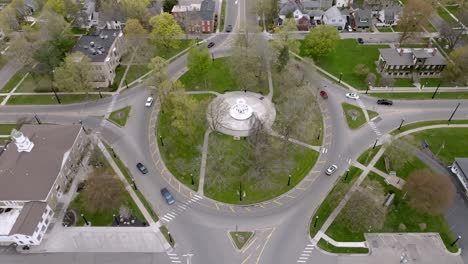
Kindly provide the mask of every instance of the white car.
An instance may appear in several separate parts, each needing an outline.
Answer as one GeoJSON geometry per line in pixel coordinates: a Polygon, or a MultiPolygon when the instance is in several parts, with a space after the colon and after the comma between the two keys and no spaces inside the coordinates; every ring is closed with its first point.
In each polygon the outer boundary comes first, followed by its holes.
{"type": "Polygon", "coordinates": [[[358,95],[355,93],[346,93],[346,97],[352,99],[356,100],[359,99],[359,95],[358,95]]]}
{"type": "Polygon", "coordinates": [[[325,173],[329,176],[333,174],[338,168],[336,164],[335,166],[334,164],[330,166],[329,166],[326,171],[325,173]]]}
{"type": "Polygon", "coordinates": [[[153,103],[154,99],[154,98],[150,96],[150,97],[147,98],[145,105],[147,107],[151,107],[153,103]]]}

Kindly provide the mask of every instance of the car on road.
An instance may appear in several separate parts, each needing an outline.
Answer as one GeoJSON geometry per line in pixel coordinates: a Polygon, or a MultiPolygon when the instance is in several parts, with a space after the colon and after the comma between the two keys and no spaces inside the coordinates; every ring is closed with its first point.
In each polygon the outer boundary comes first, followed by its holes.
{"type": "Polygon", "coordinates": [[[377,99],[377,104],[382,105],[391,105],[389,106],[393,105],[393,101],[392,100],[384,99],[379,99],[378,101],[377,99]]]}
{"type": "Polygon", "coordinates": [[[327,168],[327,169],[325,173],[327,173],[325,174],[329,176],[332,175],[338,168],[338,166],[333,164],[331,165],[327,168]]]}
{"type": "Polygon", "coordinates": [[[143,174],[147,174],[148,173],[148,169],[141,163],[140,162],[136,164],[137,169],[143,174]]]}
{"type": "Polygon", "coordinates": [[[207,47],[210,48],[211,48],[216,44],[214,42],[210,42],[207,47]]]}
{"type": "Polygon", "coordinates": [[[175,203],[175,200],[172,195],[167,188],[162,188],[161,191],[162,196],[165,198],[166,202],[170,205],[175,203]]]}
{"type": "Polygon", "coordinates": [[[360,44],[364,44],[364,40],[361,38],[357,38],[357,42],[360,44]]]}
{"type": "Polygon", "coordinates": [[[346,97],[352,99],[356,100],[359,99],[359,95],[358,95],[355,93],[346,93],[346,97]]]}
{"type": "Polygon", "coordinates": [[[145,104],[146,107],[151,107],[153,103],[154,99],[153,97],[149,96],[146,101],[145,104]]]}
{"type": "Polygon", "coordinates": [[[227,25],[226,30],[226,32],[231,32],[232,30],[232,25],[227,25]]]}
{"type": "Polygon", "coordinates": [[[326,91],[322,90],[321,89],[320,94],[323,99],[327,99],[328,97],[328,95],[326,91]]]}

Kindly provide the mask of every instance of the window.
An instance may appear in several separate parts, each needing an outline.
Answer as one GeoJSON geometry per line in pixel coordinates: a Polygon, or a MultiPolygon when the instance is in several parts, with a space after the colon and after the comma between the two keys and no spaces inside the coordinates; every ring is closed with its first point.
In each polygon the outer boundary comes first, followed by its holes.
{"type": "Polygon", "coordinates": [[[31,244],[35,243],[33,241],[29,240],[29,243],[31,244]]]}
{"type": "Polygon", "coordinates": [[[44,224],[41,229],[42,232],[45,231],[46,227],[44,224]]]}
{"type": "Polygon", "coordinates": [[[47,225],[49,223],[49,219],[46,219],[45,221],[45,225],[47,225]]]}
{"type": "Polygon", "coordinates": [[[39,226],[38,228],[37,226],[34,232],[37,232],[39,230],[39,226]]]}
{"type": "Polygon", "coordinates": [[[38,235],[37,240],[40,241],[42,237],[42,235],[38,235]]]}
{"type": "Polygon", "coordinates": [[[24,242],[23,241],[19,241],[18,240],[19,244],[24,244],[24,242]]]}
{"type": "Polygon", "coordinates": [[[51,209],[48,214],[50,217],[53,213],[53,211],[51,209]]]}
{"type": "Polygon", "coordinates": [[[332,19],[332,22],[336,22],[336,19],[332,19]]]}

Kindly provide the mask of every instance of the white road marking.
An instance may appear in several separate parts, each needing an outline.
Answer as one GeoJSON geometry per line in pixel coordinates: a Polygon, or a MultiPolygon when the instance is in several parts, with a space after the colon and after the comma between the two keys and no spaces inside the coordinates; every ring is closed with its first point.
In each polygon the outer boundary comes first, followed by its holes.
{"type": "Polygon", "coordinates": [[[328,151],[328,149],[327,148],[323,148],[322,151],[322,153],[327,153],[328,151]]]}
{"type": "Polygon", "coordinates": [[[167,253],[167,255],[172,256],[177,256],[177,254],[173,253],[167,253]]]}
{"type": "Polygon", "coordinates": [[[301,260],[297,260],[297,262],[301,263],[305,263],[306,261],[301,260]]]}

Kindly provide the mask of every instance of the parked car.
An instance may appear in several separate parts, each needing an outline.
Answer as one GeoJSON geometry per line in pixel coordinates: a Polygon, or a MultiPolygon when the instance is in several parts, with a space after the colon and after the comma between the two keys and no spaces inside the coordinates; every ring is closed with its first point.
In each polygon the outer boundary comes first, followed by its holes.
{"type": "Polygon", "coordinates": [[[353,31],[351,25],[348,25],[347,28],[349,32],[352,32],[353,31]]]}
{"type": "Polygon", "coordinates": [[[346,97],[352,99],[356,100],[359,99],[359,95],[358,95],[355,93],[346,93],[346,97]]]}
{"type": "Polygon", "coordinates": [[[364,40],[362,38],[358,38],[357,40],[359,44],[364,44],[364,40]]]}
{"type": "Polygon", "coordinates": [[[328,97],[328,95],[326,91],[322,90],[321,89],[320,94],[323,99],[327,99],[328,97]]]}
{"type": "Polygon", "coordinates": [[[151,107],[153,103],[154,99],[154,98],[150,96],[151,97],[148,97],[145,103],[146,108],[147,107],[151,107]]]}
{"type": "Polygon", "coordinates": [[[141,163],[140,162],[136,164],[137,169],[143,174],[147,174],[148,173],[148,169],[141,163]]]}
{"type": "Polygon", "coordinates": [[[338,169],[337,165],[331,164],[333,165],[330,165],[327,169],[325,173],[327,173],[325,174],[329,176],[331,175],[338,169]]]}
{"type": "Polygon", "coordinates": [[[232,30],[232,25],[227,25],[226,30],[226,32],[231,32],[232,30]]]}
{"type": "Polygon", "coordinates": [[[175,203],[175,200],[167,188],[162,188],[161,191],[162,196],[165,198],[166,202],[170,205],[175,203]]]}
{"type": "Polygon", "coordinates": [[[211,48],[216,44],[214,42],[210,42],[207,47],[210,48],[211,48]]]}
{"type": "Polygon", "coordinates": [[[393,105],[393,101],[386,99],[379,99],[378,101],[377,99],[377,104],[382,105],[393,105]]]}

